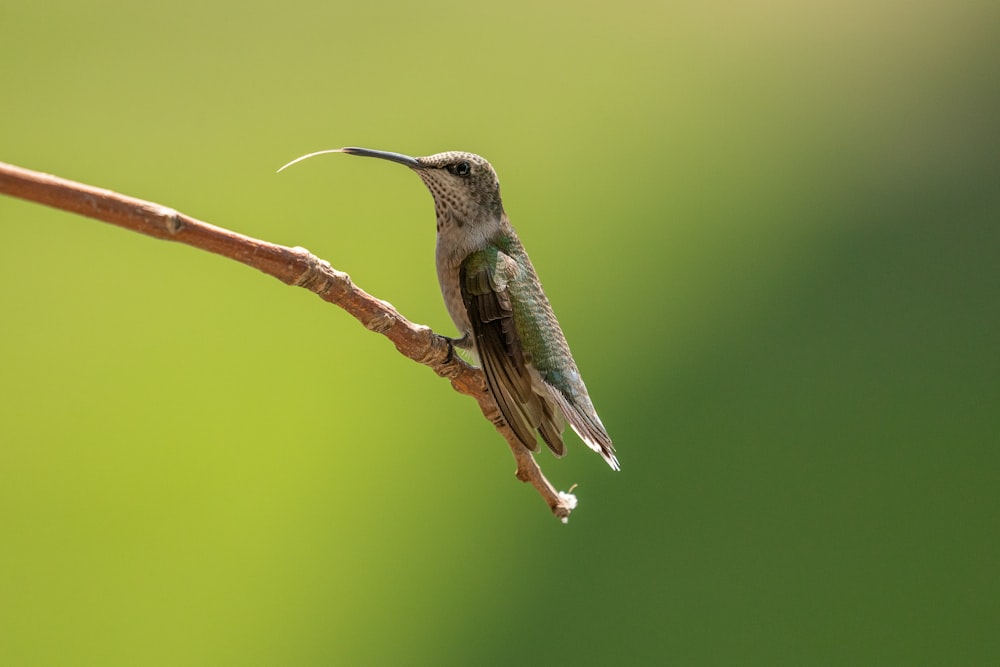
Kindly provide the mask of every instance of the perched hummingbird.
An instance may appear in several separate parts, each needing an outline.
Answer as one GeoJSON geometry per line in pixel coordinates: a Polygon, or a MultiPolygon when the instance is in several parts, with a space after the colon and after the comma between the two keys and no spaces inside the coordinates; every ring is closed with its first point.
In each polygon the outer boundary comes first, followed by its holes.
{"type": "Polygon", "coordinates": [[[286,165],[320,154],[336,152],[383,159],[405,165],[418,174],[434,198],[437,221],[436,263],[439,281],[446,307],[461,335],[452,345],[473,351],[483,369],[489,390],[504,418],[523,445],[533,451],[537,449],[536,431],[557,456],[564,455],[563,431],[567,422],[585,443],[604,458],[614,470],[620,469],[613,443],[596,412],[561,329],[530,260],[503,209],[498,178],[488,160],[468,152],[446,152],[424,157],[359,148],[341,148],[310,153],[286,165]]]}

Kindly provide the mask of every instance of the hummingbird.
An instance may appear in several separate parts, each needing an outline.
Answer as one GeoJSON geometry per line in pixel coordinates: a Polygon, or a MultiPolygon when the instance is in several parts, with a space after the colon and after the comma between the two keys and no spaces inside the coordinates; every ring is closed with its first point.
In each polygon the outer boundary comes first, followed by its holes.
{"type": "Polygon", "coordinates": [[[319,151],[297,158],[284,167],[316,155],[336,152],[391,161],[410,168],[419,176],[434,198],[436,217],[436,267],[443,299],[460,337],[448,339],[452,346],[471,352],[480,363],[489,390],[507,424],[524,447],[537,452],[536,432],[557,457],[566,452],[562,436],[567,422],[580,438],[615,470],[620,469],[612,441],[594,407],[561,328],[529,258],[503,209],[497,173],[486,159],[473,153],[454,151],[419,157],[365,148],[349,147],[319,151]]]}

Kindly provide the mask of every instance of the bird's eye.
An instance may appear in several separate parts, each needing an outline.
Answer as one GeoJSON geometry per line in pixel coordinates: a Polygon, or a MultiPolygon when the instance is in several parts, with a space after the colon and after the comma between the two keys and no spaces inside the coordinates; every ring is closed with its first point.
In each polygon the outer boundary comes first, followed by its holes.
{"type": "Polygon", "coordinates": [[[468,176],[471,171],[471,166],[469,162],[464,160],[455,164],[453,168],[455,174],[462,176],[468,176]]]}

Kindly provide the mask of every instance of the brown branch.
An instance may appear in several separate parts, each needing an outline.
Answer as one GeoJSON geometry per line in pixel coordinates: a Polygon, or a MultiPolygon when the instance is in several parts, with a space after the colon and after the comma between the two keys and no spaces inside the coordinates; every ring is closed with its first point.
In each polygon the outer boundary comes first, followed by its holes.
{"type": "Polygon", "coordinates": [[[290,285],[304,288],[347,311],[366,327],[387,337],[404,356],[429,367],[440,376],[448,378],[456,391],[474,398],[485,416],[508,442],[517,464],[516,478],[534,485],[555,516],[565,522],[577,503],[572,494],[557,491],[544,476],[529,450],[522,445],[504,421],[486,388],[483,373],[454,355],[449,341],[427,327],[410,322],[388,304],[370,295],[353,284],[350,277],[301,247],[291,248],[263,241],[203,222],[161,205],[0,162],[0,193],[86,216],[160,239],[177,242],[224,256],[257,269],[290,285]]]}

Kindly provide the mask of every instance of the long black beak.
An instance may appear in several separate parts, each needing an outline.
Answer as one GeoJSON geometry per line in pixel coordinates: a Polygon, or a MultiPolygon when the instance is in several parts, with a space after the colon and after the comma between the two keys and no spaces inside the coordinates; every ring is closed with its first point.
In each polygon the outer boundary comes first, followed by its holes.
{"type": "Polygon", "coordinates": [[[425,167],[416,158],[399,153],[354,147],[346,147],[339,150],[343,153],[365,157],[370,157],[382,159],[398,163],[413,169],[422,169],[425,167]]]}
{"type": "Polygon", "coordinates": [[[425,167],[415,158],[398,153],[353,147],[346,147],[344,148],[322,150],[301,156],[282,166],[278,171],[279,172],[296,163],[318,155],[332,153],[343,153],[357,156],[378,158],[402,164],[413,169],[424,169],[425,167]]]}

